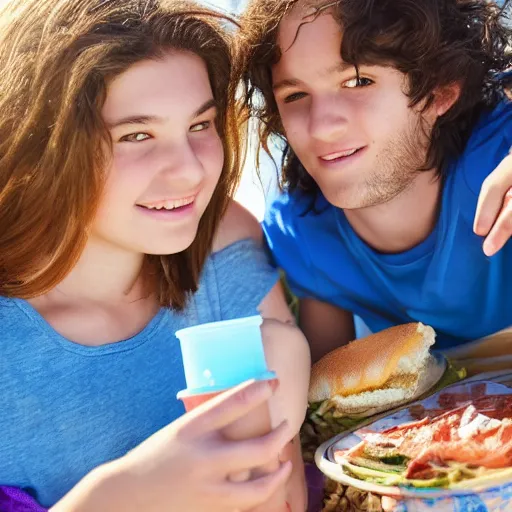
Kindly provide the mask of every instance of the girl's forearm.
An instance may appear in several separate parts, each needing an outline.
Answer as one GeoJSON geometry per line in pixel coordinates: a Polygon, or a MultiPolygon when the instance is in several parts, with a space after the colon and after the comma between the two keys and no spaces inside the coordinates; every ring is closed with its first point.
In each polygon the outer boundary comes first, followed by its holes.
{"type": "Polygon", "coordinates": [[[136,509],[136,500],[126,500],[126,488],[130,489],[129,496],[134,499],[134,488],[129,486],[127,475],[122,469],[122,465],[120,461],[115,461],[96,468],[88,474],[70,491],[56,504],[51,508],[49,512],[105,512],[115,510],[123,510],[123,512],[129,512],[136,509]]]}
{"type": "Polygon", "coordinates": [[[304,512],[307,508],[308,499],[304,465],[302,455],[299,435],[291,442],[281,456],[281,460],[291,460],[293,465],[293,470],[287,485],[287,501],[290,506],[292,512],[304,512]]]}

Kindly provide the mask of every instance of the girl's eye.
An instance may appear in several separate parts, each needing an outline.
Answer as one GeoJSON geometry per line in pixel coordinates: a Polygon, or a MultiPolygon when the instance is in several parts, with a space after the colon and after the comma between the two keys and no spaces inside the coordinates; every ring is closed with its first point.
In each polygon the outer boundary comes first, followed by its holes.
{"type": "Polygon", "coordinates": [[[307,93],[299,92],[290,95],[284,98],[284,103],[291,103],[299,100],[305,97],[307,93]]]}
{"type": "Polygon", "coordinates": [[[146,133],[139,132],[137,133],[129,134],[125,136],[121,137],[120,141],[123,142],[141,142],[149,139],[150,137],[151,136],[146,133]]]}
{"type": "Polygon", "coordinates": [[[366,87],[373,84],[374,83],[371,79],[364,77],[354,77],[354,78],[347,81],[343,83],[343,87],[348,88],[366,87]]]}
{"type": "Polygon", "coordinates": [[[207,121],[193,125],[190,129],[191,132],[198,132],[206,130],[210,127],[211,123],[211,121],[207,121]]]}

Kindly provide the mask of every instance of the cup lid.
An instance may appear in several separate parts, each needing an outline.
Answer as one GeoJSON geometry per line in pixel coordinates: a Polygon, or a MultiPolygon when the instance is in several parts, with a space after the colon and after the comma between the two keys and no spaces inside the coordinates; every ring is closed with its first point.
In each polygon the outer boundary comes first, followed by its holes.
{"type": "Polygon", "coordinates": [[[264,319],[259,315],[255,315],[248,317],[205,323],[192,326],[178,330],[175,334],[180,340],[186,336],[191,334],[200,335],[206,332],[224,330],[233,327],[260,327],[264,319]]]}

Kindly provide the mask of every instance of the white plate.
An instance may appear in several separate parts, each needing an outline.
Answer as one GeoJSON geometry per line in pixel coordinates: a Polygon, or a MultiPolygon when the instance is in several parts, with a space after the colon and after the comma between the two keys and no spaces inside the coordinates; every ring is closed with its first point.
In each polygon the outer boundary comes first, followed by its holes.
{"type": "MultiPolygon", "coordinates": [[[[362,439],[357,430],[353,433],[347,432],[343,433],[322,444],[317,450],[315,456],[315,461],[320,470],[327,476],[333,480],[365,491],[397,498],[433,498],[458,496],[478,493],[499,487],[504,484],[512,483],[512,473],[510,469],[505,470],[503,475],[496,474],[484,482],[480,478],[476,485],[469,480],[457,488],[443,489],[437,488],[421,489],[409,487],[387,486],[367,482],[350,476],[343,470],[342,466],[335,462],[334,451],[351,448],[360,442],[362,439]]],[[[417,416],[410,414],[420,404],[427,409],[444,408],[439,402],[439,398],[450,394],[467,393],[473,396],[492,395],[505,395],[512,394],[512,389],[497,383],[486,381],[475,381],[468,383],[459,383],[444,389],[429,398],[409,405],[402,409],[377,420],[363,428],[378,432],[409,422],[417,420],[417,416]]]]}

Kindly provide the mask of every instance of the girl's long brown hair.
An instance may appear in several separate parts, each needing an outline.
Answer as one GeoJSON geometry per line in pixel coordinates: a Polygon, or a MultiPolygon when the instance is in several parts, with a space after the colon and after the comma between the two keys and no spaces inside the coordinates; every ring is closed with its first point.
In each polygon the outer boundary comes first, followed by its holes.
{"type": "Polygon", "coordinates": [[[184,306],[188,295],[196,290],[201,269],[210,250],[215,231],[239,178],[241,166],[239,126],[236,119],[235,90],[232,81],[232,37],[222,24],[230,21],[215,13],[190,2],[171,0],[10,0],[0,9],[0,296],[30,298],[43,294],[57,285],[72,269],[81,255],[103,190],[107,157],[104,148],[112,143],[101,116],[108,81],[138,61],[159,56],[169,49],[190,51],[202,58],[206,64],[219,113],[217,122],[225,153],[224,167],[213,197],[200,222],[198,234],[191,247],[179,254],[147,257],[145,268],[156,286],[157,297],[162,305],[180,309],[184,306]]]}

